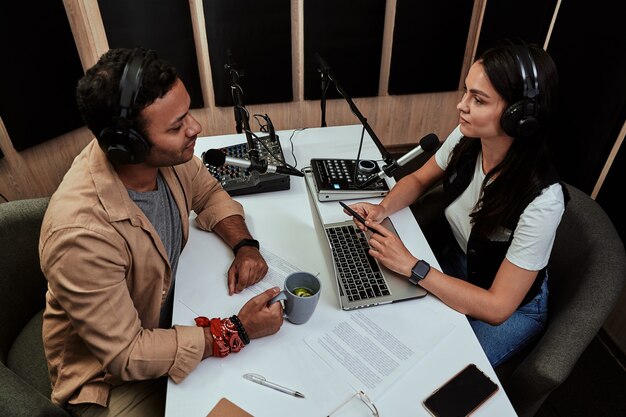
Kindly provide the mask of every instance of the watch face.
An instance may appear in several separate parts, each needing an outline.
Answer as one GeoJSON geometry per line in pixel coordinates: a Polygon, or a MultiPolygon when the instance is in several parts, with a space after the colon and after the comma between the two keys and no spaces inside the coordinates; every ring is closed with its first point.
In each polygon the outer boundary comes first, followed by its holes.
{"type": "Polygon", "coordinates": [[[414,269],[414,273],[419,276],[420,279],[423,279],[429,271],[430,267],[427,263],[423,261],[419,261],[414,269]]]}
{"type": "Polygon", "coordinates": [[[430,270],[430,265],[425,261],[421,260],[413,267],[412,271],[411,276],[409,280],[412,283],[416,285],[427,275],[430,270]]]}

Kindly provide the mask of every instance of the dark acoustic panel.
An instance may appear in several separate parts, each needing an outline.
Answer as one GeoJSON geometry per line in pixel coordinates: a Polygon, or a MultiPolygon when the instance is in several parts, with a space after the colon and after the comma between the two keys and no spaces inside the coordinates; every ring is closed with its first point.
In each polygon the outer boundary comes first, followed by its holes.
{"type": "MultiPolygon", "coordinates": [[[[385,0],[315,0],[304,2],[304,99],[321,99],[321,88],[320,75],[315,54],[317,53],[328,63],[340,85],[350,97],[365,97],[378,95],[385,11],[385,0]]],[[[332,84],[328,87],[327,98],[341,98],[332,84]]]]}
{"type": "Polygon", "coordinates": [[[127,48],[142,47],[155,50],[158,56],[170,62],[175,66],[191,97],[191,108],[202,108],[204,104],[202,96],[189,4],[187,1],[158,0],[99,0],[98,2],[105,30],[110,48],[127,48]]]}
{"type": "Polygon", "coordinates": [[[237,82],[243,92],[243,105],[292,101],[291,15],[290,0],[205,0],[203,3],[216,106],[234,106],[231,90],[232,82],[237,82]],[[232,80],[225,66],[228,62],[238,73],[238,80],[232,80]]]}
{"type": "MultiPolygon", "coordinates": [[[[576,2],[565,2],[561,4],[548,49],[558,68],[560,78],[558,119],[556,133],[552,145],[558,170],[565,181],[590,194],[609,155],[626,117],[626,37],[623,30],[624,16],[618,2],[603,0],[592,3],[594,7],[576,2]]],[[[622,195],[625,166],[623,157],[614,163],[611,172],[615,179],[613,193],[609,198],[617,198],[622,195]]]]}
{"type": "Polygon", "coordinates": [[[75,87],[78,80],[83,74],[83,70],[62,1],[47,1],[34,4],[30,2],[1,2],[0,7],[0,53],[2,60],[0,67],[0,114],[15,149],[20,151],[61,135],[84,125],[77,108],[75,100],[75,87]]]}
{"type": "MultiPolygon", "coordinates": [[[[596,199],[606,212],[611,219],[621,237],[622,241],[626,243],[626,220],[622,203],[624,186],[626,182],[626,169],[623,168],[626,166],[626,147],[622,144],[596,199]]],[[[626,108],[622,108],[623,114],[626,115],[626,108]]]]}
{"type": "Polygon", "coordinates": [[[388,93],[393,95],[425,93],[457,90],[459,85],[474,1],[470,0],[439,0],[426,2],[411,0],[397,0],[388,93]]]}
{"type": "Polygon", "coordinates": [[[527,0],[523,1],[511,0],[487,1],[476,54],[477,57],[496,42],[504,38],[521,39],[528,43],[535,43],[542,46],[546,38],[555,9],[558,0],[527,0]]]}

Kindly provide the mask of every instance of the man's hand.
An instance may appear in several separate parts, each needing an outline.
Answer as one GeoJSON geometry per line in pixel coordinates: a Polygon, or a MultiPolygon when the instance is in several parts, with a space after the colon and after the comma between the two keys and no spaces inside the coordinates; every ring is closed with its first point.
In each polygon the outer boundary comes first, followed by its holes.
{"type": "Polygon", "coordinates": [[[244,246],[239,249],[235,258],[228,271],[228,285],[229,295],[240,292],[244,289],[260,281],[266,274],[268,270],[267,264],[257,248],[249,246],[244,246]]]}
{"type": "Polygon", "coordinates": [[[238,316],[246,331],[250,339],[258,338],[270,335],[276,333],[282,325],[283,321],[283,310],[280,302],[276,302],[268,306],[268,302],[281,291],[278,287],[273,287],[250,299],[239,311],[238,316]]]}

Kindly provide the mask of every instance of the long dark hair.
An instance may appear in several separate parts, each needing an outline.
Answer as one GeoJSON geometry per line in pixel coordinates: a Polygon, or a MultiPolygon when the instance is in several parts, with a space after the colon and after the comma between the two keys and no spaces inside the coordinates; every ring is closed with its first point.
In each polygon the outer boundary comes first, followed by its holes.
{"type": "MultiPolygon", "coordinates": [[[[554,114],[555,97],[558,86],[558,76],[555,64],[549,55],[541,48],[535,45],[525,45],[537,66],[539,94],[537,98],[540,129],[532,136],[515,138],[504,159],[490,171],[486,175],[483,185],[484,192],[470,216],[474,232],[486,238],[500,226],[513,227],[512,221],[518,217],[529,202],[537,196],[546,185],[546,179],[553,168],[550,162],[547,144],[548,137],[551,133],[551,121],[554,114]]],[[[500,96],[510,105],[522,99],[524,84],[517,56],[519,45],[505,41],[484,52],[479,59],[487,76],[500,96]]],[[[477,138],[462,138],[454,150],[446,172],[448,179],[456,171],[459,160],[468,153],[477,155],[481,145],[477,138]]]]}

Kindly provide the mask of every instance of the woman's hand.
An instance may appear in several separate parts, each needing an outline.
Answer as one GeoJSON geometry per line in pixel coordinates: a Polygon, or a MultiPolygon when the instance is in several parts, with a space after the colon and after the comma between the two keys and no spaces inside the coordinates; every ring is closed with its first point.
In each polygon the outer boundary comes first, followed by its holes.
{"type": "Polygon", "coordinates": [[[412,255],[397,236],[388,230],[383,225],[377,224],[371,224],[369,220],[366,220],[366,225],[377,232],[371,235],[369,242],[370,248],[369,254],[391,270],[408,277],[411,275],[411,270],[418,259],[412,255]]]}
{"type": "MultiPolygon", "coordinates": [[[[354,210],[370,224],[380,224],[387,216],[385,208],[381,205],[377,205],[365,202],[356,203],[348,206],[354,210]]],[[[355,223],[361,230],[366,231],[367,227],[357,220],[355,218],[355,223]]],[[[348,211],[343,210],[348,214],[348,211]]]]}

